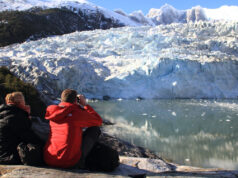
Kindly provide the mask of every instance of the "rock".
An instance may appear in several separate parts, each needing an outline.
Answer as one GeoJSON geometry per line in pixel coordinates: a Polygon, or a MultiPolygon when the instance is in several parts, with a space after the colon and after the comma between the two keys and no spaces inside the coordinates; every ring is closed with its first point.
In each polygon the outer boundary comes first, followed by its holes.
{"type": "Polygon", "coordinates": [[[238,171],[227,170],[217,169],[204,169],[187,166],[183,166],[165,162],[165,161],[158,159],[141,158],[125,157],[120,157],[120,165],[115,171],[108,173],[104,173],[92,172],[76,169],[57,169],[45,167],[36,167],[20,165],[0,165],[0,173],[1,177],[5,178],[12,177],[18,178],[22,177],[27,178],[35,177],[40,178],[59,177],[73,177],[82,178],[86,177],[90,178],[99,177],[108,178],[114,177],[118,178],[123,177],[143,177],[158,176],[189,177],[225,177],[234,178],[238,176],[238,171]]]}
{"type": "Polygon", "coordinates": [[[92,178],[96,177],[103,178],[110,178],[112,177],[119,178],[123,176],[115,175],[111,175],[103,173],[91,173],[86,171],[78,170],[73,169],[73,170],[58,169],[48,168],[42,168],[29,166],[19,165],[11,165],[13,166],[7,165],[1,165],[0,168],[0,173],[1,177],[10,178],[15,177],[15,178],[19,177],[30,178],[34,177],[41,178],[54,178],[52,177],[64,178],[68,177],[73,178],[86,178],[84,177],[92,178]]]}
{"type": "Polygon", "coordinates": [[[111,97],[107,95],[105,95],[104,97],[103,95],[103,100],[107,101],[111,99],[111,97]]]}
{"type": "Polygon", "coordinates": [[[99,139],[99,142],[103,143],[118,151],[119,155],[123,156],[136,157],[141,157],[155,159],[161,159],[160,157],[148,149],[134,145],[122,140],[115,137],[109,135],[103,132],[99,139]]]}
{"type": "Polygon", "coordinates": [[[183,176],[190,177],[234,177],[234,178],[238,176],[238,171],[234,170],[211,169],[206,169],[188,166],[179,165],[171,163],[158,159],[140,158],[124,157],[120,157],[120,162],[121,164],[118,169],[115,170],[114,173],[118,173],[120,175],[141,175],[146,174],[146,177],[151,176],[180,176],[185,177],[183,176]]]}
{"type": "Polygon", "coordinates": [[[105,120],[104,118],[103,122],[103,126],[106,125],[114,125],[116,123],[113,123],[108,120],[105,120]]]}

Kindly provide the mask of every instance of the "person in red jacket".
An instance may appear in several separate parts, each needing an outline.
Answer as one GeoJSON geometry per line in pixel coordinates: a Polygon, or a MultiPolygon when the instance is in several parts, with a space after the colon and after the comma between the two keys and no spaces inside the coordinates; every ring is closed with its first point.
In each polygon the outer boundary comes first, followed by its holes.
{"type": "Polygon", "coordinates": [[[82,95],[77,95],[76,91],[71,89],[67,89],[62,92],[61,97],[61,101],[58,105],[54,105],[48,106],[45,117],[49,121],[50,127],[50,132],[49,137],[44,149],[44,160],[49,166],[63,168],[69,168],[73,167],[84,168],[85,159],[100,135],[101,132],[99,127],[102,123],[102,119],[98,113],[89,105],[86,102],[86,98],[82,95]],[[84,133],[83,130],[84,127],[88,127],[84,133]]]}

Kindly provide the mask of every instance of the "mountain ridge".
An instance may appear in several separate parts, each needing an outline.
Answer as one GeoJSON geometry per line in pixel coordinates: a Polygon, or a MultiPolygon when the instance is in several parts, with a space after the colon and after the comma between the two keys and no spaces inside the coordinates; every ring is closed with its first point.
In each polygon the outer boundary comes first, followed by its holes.
{"type": "Polygon", "coordinates": [[[92,3],[85,0],[62,0],[64,1],[54,0],[49,1],[43,0],[0,0],[0,8],[2,11],[7,10],[17,10],[21,11],[24,10],[28,10],[33,7],[50,8],[66,8],[76,13],[78,9],[80,9],[85,12],[92,13],[96,11],[101,13],[105,15],[105,17],[109,18],[113,18],[117,20],[126,25],[132,26],[151,25],[151,19],[155,23],[152,25],[164,24],[168,24],[176,22],[183,22],[181,23],[187,22],[203,20],[208,20],[212,19],[217,20],[220,18],[224,20],[238,20],[235,16],[238,16],[238,6],[222,6],[216,9],[211,9],[203,8],[200,6],[196,6],[186,10],[177,10],[172,6],[168,4],[163,5],[160,9],[151,8],[147,15],[144,15],[140,10],[127,14],[121,10],[112,11],[96,5],[92,3]],[[160,20],[162,16],[167,16],[170,15],[175,16],[173,20],[170,17],[170,21],[166,21],[160,20]],[[143,16],[143,20],[147,19],[147,22],[145,23],[138,22],[138,15],[143,16]],[[232,11],[232,15],[220,16],[221,12],[228,14],[232,11]],[[179,18],[175,17],[179,15],[179,18]]]}
{"type": "MultiPolygon", "coordinates": [[[[107,29],[128,26],[149,26],[166,25],[174,23],[186,23],[212,20],[209,16],[213,17],[217,21],[215,9],[207,9],[197,6],[187,10],[178,10],[168,4],[163,5],[160,9],[151,9],[147,15],[145,16],[142,11],[135,11],[130,14],[126,14],[123,10],[119,10],[111,11],[84,0],[62,0],[64,1],[56,0],[0,0],[0,47],[9,45],[15,43],[20,43],[29,40],[35,40],[55,35],[60,35],[70,33],[77,31],[83,31],[99,29],[107,29]]],[[[238,17],[238,6],[223,6],[217,10],[221,15],[223,11],[227,13],[231,9],[238,17]]],[[[229,15],[225,15],[228,17],[232,19],[229,15]]]]}

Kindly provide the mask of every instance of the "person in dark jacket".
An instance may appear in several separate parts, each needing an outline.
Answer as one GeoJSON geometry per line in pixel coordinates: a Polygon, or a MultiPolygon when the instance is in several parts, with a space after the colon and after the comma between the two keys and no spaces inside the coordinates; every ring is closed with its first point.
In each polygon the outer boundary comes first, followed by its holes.
{"type": "Polygon", "coordinates": [[[20,92],[14,92],[7,95],[5,99],[6,104],[2,104],[0,107],[0,164],[21,164],[22,160],[19,155],[19,151],[17,148],[24,143],[25,144],[44,144],[38,137],[31,129],[31,120],[29,119],[30,109],[29,105],[25,105],[25,100],[23,94],[20,92]]]}

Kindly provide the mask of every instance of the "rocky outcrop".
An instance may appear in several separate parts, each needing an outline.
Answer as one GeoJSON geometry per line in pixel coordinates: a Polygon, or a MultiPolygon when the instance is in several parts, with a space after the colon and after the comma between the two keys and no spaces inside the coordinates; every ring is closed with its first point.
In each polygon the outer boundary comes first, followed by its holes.
{"type": "Polygon", "coordinates": [[[109,146],[115,150],[119,153],[119,155],[123,156],[132,157],[140,157],[154,159],[161,159],[160,157],[150,150],[142,147],[140,147],[117,138],[109,135],[105,133],[103,133],[100,137],[99,142],[102,143],[103,143],[109,146]]]}
{"type": "Polygon", "coordinates": [[[0,12],[0,47],[8,45],[15,43],[19,43],[23,42],[27,40],[35,40],[46,37],[54,35],[60,35],[78,31],[92,30],[99,29],[108,29],[114,27],[120,27],[124,25],[113,19],[107,17],[102,13],[98,11],[90,13],[84,13],[84,11],[78,10],[77,13],[65,8],[58,8],[48,9],[35,8],[25,11],[6,11],[0,12]]]}
{"type": "Polygon", "coordinates": [[[118,178],[123,177],[139,177],[162,176],[169,176],[173,177],[177,176],[184,177],[215,177],[234,178],[238,176],[238,171],[227,170],[215,169],[204,169],[186,166],[177,165],[165,162],[165,161],[157,159],[142,158],[124,157],[120,157],[120,165],[115,171],[108,173],[91,172],[83,170],[75,169],[57,169],[45,167],[36,167],[20,165],[0,165],[0,176],[7,178],[13,177],[18,178],[23,177],[27,178],[34,177],[42,178],[61,177],[74,177],[81,178],[87,177],[91,178],[98,177],[108,178],[114,177],[118,178]]]}

